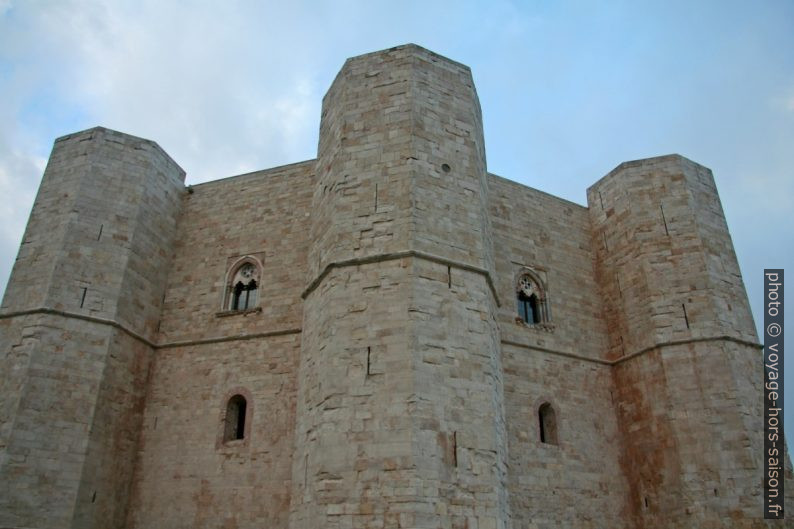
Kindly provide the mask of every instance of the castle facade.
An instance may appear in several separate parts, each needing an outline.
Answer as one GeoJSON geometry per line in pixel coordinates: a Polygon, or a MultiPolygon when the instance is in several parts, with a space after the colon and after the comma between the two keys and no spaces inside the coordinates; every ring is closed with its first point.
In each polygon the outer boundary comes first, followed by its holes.
{"type": "Polygon", "coordinates": [[[714,180],[709,169],[676,155],[623,163],[589,188],[587,208],[487,173],[479,103],[469,68],[416,46],[408,45],[348,59],[323,100],[317,159],[187,187],[183,170],[153,142],[97,127],[56,140],[0,310],[0,527],[17,529],[114,528],[334,529],[741,528],[784,527],[762,519],[762,354],[714,180]]]}

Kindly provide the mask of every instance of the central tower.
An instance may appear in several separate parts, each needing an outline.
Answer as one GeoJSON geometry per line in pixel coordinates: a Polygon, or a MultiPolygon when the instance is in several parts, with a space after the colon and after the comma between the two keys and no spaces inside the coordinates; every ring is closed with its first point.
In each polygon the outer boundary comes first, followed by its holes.
{"type": "Polygon", "coordinates": [[[298,391],[290,527],[364,527],[379,519],[387,527],[498,529],[510,526],[505,480],[506,443],[498,330],[495,317],[498,301],[492,282],[493,261],[487,206],[487,179],[480,108],[469,68],[412,44],[347,60],[324,99],[313,201],[313,212],[298,391]]]}

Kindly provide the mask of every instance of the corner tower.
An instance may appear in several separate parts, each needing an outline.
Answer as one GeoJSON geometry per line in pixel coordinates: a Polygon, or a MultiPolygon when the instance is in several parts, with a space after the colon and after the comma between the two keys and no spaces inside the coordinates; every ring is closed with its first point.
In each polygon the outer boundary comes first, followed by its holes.
{"type": "Polygon", "coordinates": [[[347,60],[324,99],[316,173],[309,269],[305,299],[294,456],[290,527],[361,527],[380,519],[386,527],[457,527],[504,528],[509,519],[505,485],[506,447],[499,342],[495,316],[496,298],[492,281],[493,264],[487,205],[487,180],[479,104],[469,69],[412,44],[347,60]]]}
{"type": "Polygon", "coordinates": [[[610,341],[608,357],[614,364],[615,399],[622,438],[622,464],[630,485],[629,503],[636,527],[723,527],[728,519],[734,527],[768,527],[762,519],[761,489],[763,442],[762,409],[762,357],[740,272],[711,171],[678,155],[623,163],[587,191],[593,229],[597,278],[601,287],[610,341]]]}
{"type": "Polygon", "coordinates": [[[45,529],[123,527],[153,340],[157,328],[185,174],[155,143],[98,127],[56,140],[0,310],[0,475],[0,527],[45,529]]]}

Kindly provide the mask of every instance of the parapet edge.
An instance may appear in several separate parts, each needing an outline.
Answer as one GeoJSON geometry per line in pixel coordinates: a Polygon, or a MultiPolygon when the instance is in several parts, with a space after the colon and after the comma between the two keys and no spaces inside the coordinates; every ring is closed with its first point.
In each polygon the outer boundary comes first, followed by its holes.
{"type": "Polygon", "coordinates": [[[186,176],[186,171],[155,141],[101,126],[97,126],[60,136],[55,139],[54,144],[72,139],[77,137],[95,132],[103,132],[107,134],[124,137],[136,141],[142,142],[151,146],[160,154],[164,157],[179,170],[182,182],[184,183],[186,176]]]}
{"type": "Polygon", "coordinates": [[[487,171],[488,178],[494,178],[509,184],[541,194],[547,197],[584,210],[588,210],[588,206],[580,204],[568,199],[554,195],[550,193],[508,178],[487,171]]]}
{"type": "Polygon", "coordinates": [[[416,53],[420,53],[433,58],[439,59],[462,69],[470,75],[473,75],[469,66],[428,49],[414,43],[407,43],[388,48],[349,57],[344,62],[333,79],[322,99],[323,103],[331,90],[337,82],[340,76],[350,63],[366,59],[375,56],[396,51],[412,49],[416,53]]]}
{"type": "MultiPolygon", "coordinates": [[[[185,187],[196,188],[202,186],[226,182],[233,179],[258,176],[263,173],[277,173],[296,169],[300,166],[305,165],[311,166],[313,168],[316,163],[316,158],[302,161],[290,163],[270,168],[259,169],[243,173],[189,185],[185,187]]],[[[314,172],[312,169],[311,176],[313,176],[314,172]]]]}
{"type": "Polygon", "coordinates": [[[588,194],[593,189],[601,185],[602,182],[612,177],[616,174],[629,168],[666,162],[676,162],[702,168],[711,171],[709,168],[690,159],[682,155],[675,153],[664,155],[627,161],[622,162],[609,172],[591,185],[587,189],[588,194]]]}

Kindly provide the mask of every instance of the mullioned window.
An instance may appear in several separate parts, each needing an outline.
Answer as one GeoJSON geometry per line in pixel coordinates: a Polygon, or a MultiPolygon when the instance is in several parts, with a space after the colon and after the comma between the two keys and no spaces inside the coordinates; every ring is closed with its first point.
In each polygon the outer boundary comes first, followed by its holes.
{"type": "Polygon", "coordinates": [[[549,305],[545,289],[539,278],[534,274],[528,271],[524,271],[518,278],[516,285],[516,294],[517,320],[528,325],[537,325],[548,327],[551,321],[549,305]]]}
{"type": "Polygon", "coordinates": [[[259,307],[260,301],[261,273],[261,266],[257,260],[251,257],[244,257],[233,266],[228,275],[225,292],[223,310],[234,312],[242,312],[251,310],[259,307]]]}

